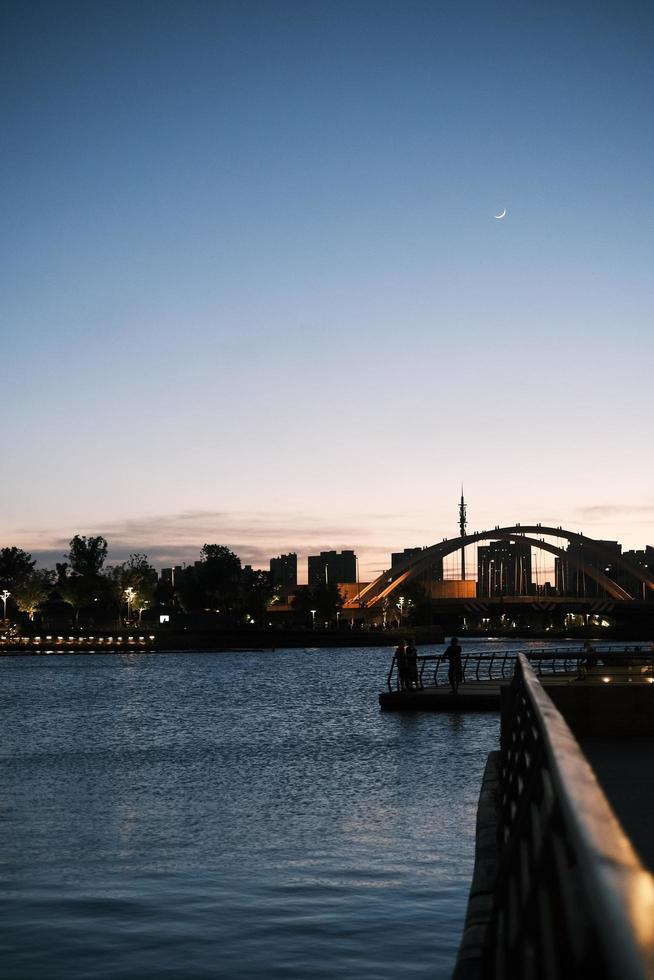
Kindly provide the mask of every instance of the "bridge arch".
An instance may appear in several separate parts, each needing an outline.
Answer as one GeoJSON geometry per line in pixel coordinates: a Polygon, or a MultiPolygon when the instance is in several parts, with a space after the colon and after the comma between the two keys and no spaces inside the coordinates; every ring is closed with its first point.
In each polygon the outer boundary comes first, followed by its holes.
{"type": "Polygon", "coordinates": [[[612,598],[623,601],[632,600],[633,596],[603,573],[586,562],[580,554],[567,552],[539,538],[533,538],[531,534],[554,536],[578,544],[580,553],[584,551],[602,558],[604,564],[616,564],[654,593],[654,575],[647,570],[635,565],[621,557],[617,558],[599,542],[580,534],[560,528],[538,525],[517,525],[479,532],[443,541],[425,549],[418,557],[409,559],[393,572],[385,571],[374,581],[362,589],[356,597],[345,603],[344,609],[369,609],[378,605],[395,593],[410,580],[424,573],[437,560],[479,541],[492,540],[518,541],[558,556],[598,583],[612,598]]]}

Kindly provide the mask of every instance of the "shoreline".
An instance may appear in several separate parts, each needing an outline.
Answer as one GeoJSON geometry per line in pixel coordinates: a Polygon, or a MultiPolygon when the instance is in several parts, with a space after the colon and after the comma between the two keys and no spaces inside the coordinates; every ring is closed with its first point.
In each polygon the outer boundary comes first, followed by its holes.
{"type": "Polygon", "coordinates": [[[296,631],[262,632],[226,631],[222,633],[184,631],[167,634],[84,635],[62,637],[44,636],[24,637],[0,643],[0,657],[45,656],[126,653],[138,654],[200,652],[249,651],[287,649],[393,647],[410,634],[419,645],[444,644],[444,636],[438,628],[422,631],[389,632],[365,631],[296,631]]]}

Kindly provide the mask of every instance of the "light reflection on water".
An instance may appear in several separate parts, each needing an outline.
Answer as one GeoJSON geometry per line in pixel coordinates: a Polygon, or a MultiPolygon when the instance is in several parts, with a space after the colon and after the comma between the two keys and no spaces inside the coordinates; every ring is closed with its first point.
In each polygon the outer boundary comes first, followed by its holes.
{"type": "Polygon", "coordinates": [[[473,860],[476,802],[487,752],[497,744],[498,720],[494,714],[380,714],[376,694],[383,688],[391,650],[371,649],[7,659],[0,661],[3,712],[0,895],[0,947],[4,978],[79,978],[212,977],[374,980],[449,976],[460,936],[473,860]]]}

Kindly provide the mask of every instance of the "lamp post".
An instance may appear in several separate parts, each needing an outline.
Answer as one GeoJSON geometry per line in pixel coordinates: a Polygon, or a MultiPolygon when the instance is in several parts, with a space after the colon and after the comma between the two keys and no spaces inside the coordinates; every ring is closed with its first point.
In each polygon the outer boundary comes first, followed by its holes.
{"type": "Polygon", "coordinates": [[[129,587],[125,590],[125,594],[127,601],[127,622],[129,623],[131,616],[131,605],[136,593],[135,588],[129,587]]]}
{"type": "Polygon", "coordinates": [[[405,600],[403,596],[400,596],[397,605],[399,611],[400,621],[400,628],[402,627],[403,617],[403,609],[405,600]]]}
{"type": "Polygon", "coordinates": [[[3,615],[3,619],[7,619],[7,605],[6,607],[8,597],[12,594],[7,590],[5,589],[0,595],[3,601],[4,610],[3,615]]]}
{"type": "Polygon", "coordinates": [[[313,609],[311,610],[310,610],[312,617],[312,629],[316,630],[315,629],[315,621],[316,611],[318,610],[313,609]]]}
{"type": "Polygon", "coordinates": [[[148,605],[148,604],[147,600],[142,603],[144,604],[139,606],[138,610],[139,616],[138,621],[140,625],[142,621],[142,612],[146,609],[148,605]]]}
{"type": "Polygon", "coordinates": [[[336,624],[337,630],[339,629],[340,611],[341,610],[337,610],[336,613],[336,624]]]}

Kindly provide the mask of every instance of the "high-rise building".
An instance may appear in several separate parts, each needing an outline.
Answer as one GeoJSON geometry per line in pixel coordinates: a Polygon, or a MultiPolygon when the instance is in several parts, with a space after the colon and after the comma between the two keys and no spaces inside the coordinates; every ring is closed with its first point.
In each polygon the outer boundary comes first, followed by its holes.
{"type": "Polygon", "coordinates": [[[419,557],[422,553],[423,549],[419,547],[413,548],[406,548],[401,552],[391,553],[391,570],[394,571],[407,561],[419,557]]]}
{"type": "MultiPolygon", "coordinates": [[[[561,595],[581,597],[602,597],[605,593],[601,585],[583,571],[575,562],[557,557],[555,561],[555,576],[557,592],[561,595]]],[[[571,540],[565,552],[571,557],[612,578],[618,577],[613,568],[613,560],[621,556],[621,545],[616,541],[597,540],[592,543],[602,546],[603,553],[599,554],[595,551],[585,547],[583,541],[571,540]]]]}
{"type": "MultiPolygon", "coordinates": [[[[406,548],[401,552],[391,553],[391,571],[395,571],[407,561],[420,558],[426,549],[418,546],[413,548],[406,548]]],[[[443,580],[443,559],[440,557],[435,559],[425,574],[425,579],[431,582],[438,582],[443,580]]]]}
{"type": "Polygon", "coordinates": [[[173,587],[180,582],[183,570],[183,566],[179,565],[175,565],[177,566],[161,568],[160,581],[173,587]]]}
{"type": "Polygon", "coordinates": [[[319,556],[308,556],[308,582],[310,586],[321,583],[351,583],[357,581],[357,562],[355,553],[351,551],[344,551],[340,553],[333,551],[321,552],[319,556]]]}
{"type": "Polygon", "coordinates": [[[524,542],[499,540],[478,548],[478,566],[477,597],[529,595],[532,591],[532,575],[531,544],[524,542]]]}
{"type": "Polygon", "coordinates": [[[281,586],[284,589],[294,590],[297,585],[297,553],[288,553],[270,559],[270,576],[273,584],[281,586]]]}

